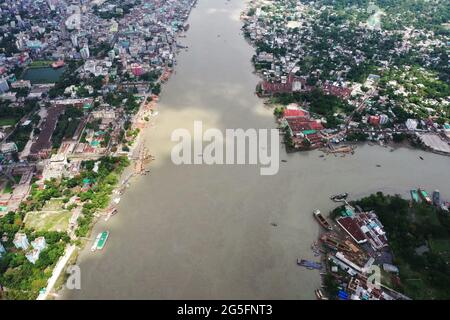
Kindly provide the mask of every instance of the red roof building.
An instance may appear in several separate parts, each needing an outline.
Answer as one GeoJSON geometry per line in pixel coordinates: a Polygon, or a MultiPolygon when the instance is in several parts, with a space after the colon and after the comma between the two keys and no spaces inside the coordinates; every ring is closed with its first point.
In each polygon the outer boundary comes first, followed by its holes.
{"type": "Polygon", "coordinates": [[[361,244],[367,242],[367,240],[364,234],[361,230],[359,226],[356,222],[352,217],[341,217],[336,220],[337,223],[351,236],[353,240],[359,244],[361,244]]]}
{"type": "Polygon", "coordinates": [[[307,130],[312,130],[311,123],[315,121],[308,120],[310,119],[306,117],[292,117],[290,118],[286,118],[286,121],[288,125],[291,130],[293,135],[300,132],[307,130]]]}
{"type": "Polygon", "coordinates": [[[310,134],[306,135],[306,138],[309,140],[312,145],[314,145],[318,144],[322,142],[322,136],[316,133],[312,133],[314,134],[310,134]]]}
{"type": "Polygon", "coordinates": [[[359,213],[349,217],[342,217],[336,220],[339,225],[358,243],[364,243],[368,241],[371,246],[374,250],[379,250],[383,248],[388,246],[388,240],[384,231],[383,226],[378,219],[374,212],[365,212],[363,213],[359,213]]]}
{"type": "Polygon", "coordinates": [[[273,83],[268,81],[264,81],[261,83],[262,95],[270,95],[280,93],[305,92],[311,91],[314,87],[307,85],[305,79],[297,77],[290,73],[286,82],[287,83],[273,83]]]}
{"type": "Polygon", "coordinates": [[[319,131],[324,129],[324,128],[321,122],[313,121],[311,121],[310,125],[312,130],[317,130],[319,131]]]}
{"type": "Polygon", "coordinates": [[[371,115],[370,117],[369,115],[368,121],[370,124],[375,125],[379,125],[380,123],[380,116],[375,116],[371,115]]]}
{"type": "Polygon", "coordinates": [[[299,117],[292,117],[286,118],[287,123],[291,130],[293,134],[303,131],[308,130],[315,130],[319,131],[324,129],[323,125],[315,120],[312,120],[307,117],[297,116],[299,117]]]}
{"type": "Polygon", "coordinates": [[[352,91],[350,88],[346,88],[329,84],[324,84],[323,86],[323,90],[325,94],[327,94],[339,97],[339,98],[346,99],[350,96],[352,91]]]}
{"type": "Polygon", "coordinates": [[[133,75],[137,76],[141,76],[144,72],[142,66],[136,63],[132,63],[134,64],[131,64],[131,70],[133,74],[133,75]]]}
{"type": "Polygon", "coordinates": [[[59,117],[65,110],[65,105],[57,105],[47,109],[47,116],[43,124],[40,132],[35,142],[33,142],[30,148],[29,159],[42,159],[47,158],[50,154],[52,146],[52,142],[51,140],[54,129],[55,130],[59,117]]]}
{"type": "Polygon", "coordinates": [[[284,118],[293,117],[305,117],[309,114],[306,111],[297,109],[285,109],[283,113],[284,118]]]}

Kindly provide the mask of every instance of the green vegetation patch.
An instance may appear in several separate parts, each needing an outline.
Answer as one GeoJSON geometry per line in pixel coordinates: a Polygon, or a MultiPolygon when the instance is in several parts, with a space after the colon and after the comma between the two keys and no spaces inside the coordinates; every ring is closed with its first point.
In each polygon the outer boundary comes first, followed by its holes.
{"type": "Polygon", "coordinates": [[[0,126],[12,126],[16,124],[18,120],[17,118],[0,118],[0,126]]]}
{"type": "Polygon", "coordinates": [[[69,221],[71,216],[71,212],[66,210],[56,211],[57,212],[49,211],[43,211],[35,212],[37,211],[27,213],[25,220],[25,224],[27,228],[32,229],[39,231],[56,231],[63,232],[67,230],[69,225],[69,221]]]}
{"type": "Polygon", "coordinates": [[[3,195],[4,194],[12,193],[13,191],[13,186],[11,182],[12,181],[8,181],[2,191],[3,195]]]}
{"type": "Polygon", "coordinates": [[[319,88],[311,92],[305,93],[279,94],[273,97],[271,103],[285,105],[292,103],[297,103],[308,108],[311,113],[325,117],[327,121],[327,128],[333,128],[341,123],[340,119],[333,115],[337,112],[351,113],[355,108],[336,96],[324,94],[319,88]]]}
{"type": "Polygon", "coordinates": [[[45,60],[34,60],[36,61],[32,61],[29,65],[30,68],[38,68],[47,67],[51,65],[53,61],[45,60]]]}
{"type": "Polygon", "coordinates": [[[46,202],[42,209],[44,211],[57,211],[62,209],[63,201],[62,199],[50,199],[50,200],[46,202]]]}
{"type": "Polygon", "coordinates": [[[53,231],[33,231],[24,227],[23,222],[23,214],[10,212],[0,219],[0,234],[4,235],[9,239],[3,245],[6,251],[0,260],[0,282],[5,290],[0,293],[0,299],[34,299],[39,295],[39,290],[45,287],[48,279],[51,275],[53,267],[63,254],[65,246],[70,240],[67,234],[53,231]],[[30,263],[25,256],[26,252],[22,250],[16,250],[12,242],[15,233],[19,231],[25,232],[30,242],[37,237],[42,236],[46,238],[47,248],[40,253],[39,258],[35,264],[30,263]]]}

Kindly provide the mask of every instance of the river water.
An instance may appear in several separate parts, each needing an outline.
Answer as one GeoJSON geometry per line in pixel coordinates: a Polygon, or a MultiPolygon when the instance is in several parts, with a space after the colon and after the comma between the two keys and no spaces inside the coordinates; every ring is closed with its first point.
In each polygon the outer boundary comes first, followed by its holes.
{"type": "Polygon", "coordinates": [[[354,199],[380,190],[407,196],[410,188],[419,186],[431,191],[438,188],[444,197],[450,197],[450,162],[448,157],[405,148],[391,150],[377,146],[360,146],[353,156],[319,158],[319,151],[288,154],[282,148],[280,158],[288,161],[280,163],[279,174],[261,177],[258,166],[220,165],[173,165],[169,154],[174,143],[169,140],[173,129],[192,128],[194,120],[202,120],[205,126],[220,128],[275,128],[273,115],[253,93],[258,79],[252,72],[251,58],[254,51],[241,36],[239,14],[244,8],[244,1],[200,0],[189,19],[191,27],[181,43],[190,47],[179,54],[176,72],[163,88],[158,117],[144,135],[151,153],[156,156],[149,175],[136,178],[122,198],[118,214],[107,222],[101,221],[95,226],[93,234],[106,229],[111,231],[110,237],[103,252],[90,253],[90,243],[79,257],[78,264],[81,269],[81,290],[64,291],[62,297],[70,299],[313,299],[314,290],[320,286],[320,277],[317,271],[306,270],[296,265],[297,257],[314,258],[309,246],[317,239],[319,228],[311,214],[315,207],[327,212],[335,206],[328,198],[333,193],[348,192],[354,199]]]}

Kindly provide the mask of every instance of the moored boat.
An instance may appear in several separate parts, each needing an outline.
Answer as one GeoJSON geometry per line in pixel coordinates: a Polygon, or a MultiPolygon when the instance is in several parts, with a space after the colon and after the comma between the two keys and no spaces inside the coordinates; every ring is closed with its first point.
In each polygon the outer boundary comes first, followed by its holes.
{"type": "Polygon", "coordinates": [[[348,197],[348,193],[342,193],[340,194],[332,195],[330,198],[331,200],[335,201],[339,202],[337,201],[342,201],[346,199],[348,197]]]}
{"type": "Polygon", "coordinates": [[[423,199],[425,201],[429,204],[433,203],[432,202],[432,201],[425,190],[419,189],[419,193],[420,195],[423,199]]]}
{"type": "Polygon", "coordinates": [[[103,249],[105,245],[109,235],[109,231],[104,231],[100,233],[99,233],[96,238],[92,247],[91,246],[91,251],[101,250],[103,249]]]}
{"type": "Polygon", "coordinates": [[[106,231],[102,232],[99,240],[97,246],[97,250],[99,250],[103,249],[105,245],[109,235],[109,231],[106,231]]]}
{"type": "Polygon", "coordinates": [[[439,207],[441,203],[440,198],[440,194],[439,190],[435,190],[433,193],[433,204],[438,207],[439,207]]]}
{"type": "Polygon", "coordinates": [[[106,212],[105,222],[106,221],[108,221],[113,215],[117,214],[117,208],[115,207],[110,207],[106,212]]]}
{"type": "Polygon", "coordinates": [[[322,290],[321,289],[317,289],[316,291],[315,289],[315,294],[317,299],[320,300],[328,300],[323,294],[322,290]]]}
{"type": "Polygon", "coordinates": [[[411,189],[413,190],[410,190],[411,197],[414,202],[419,202],[419,197],[418,193],[416,189],[411,189]]]}
{"type": "Polygon", "coordinates": [[[313,214],[316,219],[322,227],[326,229],[331,231],[332,229],[332,227],[330,223],[324,218],[319,209],[315,209],[313,212],[313,214]]]}

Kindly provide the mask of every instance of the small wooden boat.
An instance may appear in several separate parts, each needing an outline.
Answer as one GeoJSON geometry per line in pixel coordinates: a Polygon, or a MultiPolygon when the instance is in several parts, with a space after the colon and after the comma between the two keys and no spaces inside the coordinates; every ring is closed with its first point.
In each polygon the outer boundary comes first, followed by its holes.
{"type": "Polygon", "coordinates": [[[431,198],[430,198],[425,190],[419,188],[418,190],[419,194],[426,203],[431,204],[432,202],[431,198]]]}
{"type": "Polygon", "coordinates": [[[340,201],[344,200],[348,197],[348,193],[342,193],[340,194],[332,195],[330,198],[331,200],[336,201],[340,201]]]}
{"type": "Polygon", "coordinates": [[[117,208],[113,207],[112,207],[108,208],[108,209],[106,213],[105,221],[107,221],[113,216],[116,214],[117,214],[117,208]]]}
{"type": "Polygon", "coordinates": [[[316,219],[322,227],[330,231],[332,230],[332,226],[331,225],[322,215],[319,209],[315,209],[313,212],[313,214],[316,219]]]}
{"type": "Polygon", "coordinates": [[[320,300],[329,300],[323,295],[323,291],[322,293],[321,289],[317,289],[316,291],[315,289],[315,294],[317,299],[320,300]]]}

